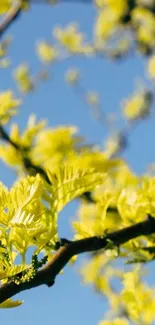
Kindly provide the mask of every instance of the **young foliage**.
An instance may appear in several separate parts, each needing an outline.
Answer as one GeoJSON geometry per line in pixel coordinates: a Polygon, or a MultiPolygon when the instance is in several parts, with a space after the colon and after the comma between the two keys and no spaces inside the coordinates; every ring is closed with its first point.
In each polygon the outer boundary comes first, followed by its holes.
{"type": "MultiPolygon", "coordinates": [[[[88,145],[83,137],[77,135],[77,128],[73,126],[60,126],[56,128],[48,127],[44,121],[37,122],[33,114],[28,120],[25,130],[21,131],[16,123],[12,124],[9,129],[7,123],[17,114],[21,100],[16,98],[12,90],[3,90],[0,94],[0,159],[11,168],[16,168],[19,177],[9,190],[0,182],[0,274],[1,288],[8,284],[20,286],[33,283],[40,271],[45,269],[45,278],[39,284],[45,283],[48,277],[49,267],[55,262],[54,267],[58,270],[46,285],[52,286],[55,276],[59,273],[68,261],[72,262],[76,260],[76,255],[66,257],[66,263],[62,259],[63,253],[72,243],[74,248],[79,242],[85,243],[92,238],[96,241],[106,240],[103,250],[97,251],[95,247],[87,264],[80,270],[84,283],[91,284],[107,300],[109,309],[100,325],[152,325],[155,321],[155,300],[154,287],[149,287],[143,273],[144,265],[155,259],[155,237],[154,230],[150,228],[154,224],[155,212],[155,176],[144,173],[141,177],[133,172],[121,156],[122,151],[128,147],[128,137],[138,123],[151,116],[154,99],[154,85],[150,84],[139,88],[126,99],[122,104],[121,114],[124,121],[124,129],[116,131],[115,118],[115,112],[110,116],[102,112],[101,101],[97,91],[90,91],[84,88],[79,70],[74,68],[67,71],[66,78],[67,82],[83,101],[95,117],[108,130],[108,136],[104,144],[104,149],[100,146],[88,145]],[[73,243],[68,240],[59,238],[58,225],[59,212],[70,202],[77,197],[81,203],[77,213],[77,219],[71,223],[75,234],[73,243]],[[123,230],[128,230],[137,225],[144,226],[146,220],[150,221],[148,235],[129,236],[128,240],[120,241],[121,245],[114,245],[114,241],[107,237],[111,233],[115,236],[123,230]],[[29,248],[33,250],[30,264],[27,263],[27,255],[29,248]]],[[[53,40],[45,40],[37,43],[36,51],[42,65],[38,74],[34,75],[28,63],[22,63],[13,70],[13,77],[22,98],[31,92],[37,90],[38,82],[46,80],[49,75],[50,66],[74,56],[106,57],[114,61],[123,58],[136,51],[145,57],[147,61],[147,75],[152,83],[155,77],[155,5],[153,0],[148,1],[142,0],[94,0],[95,14],[92,28],[93,36],[90,41],[77,24],[71,22],[66,27],[56,26],[52,33],[53,40]]],[[[6,14],[4,21],[0,26],[0,36],[7,27],[18,18],[21,12],[30,9],[31,2],[26,0],[2,0],[0,4],[0,14],[6,14]]],[[[10,41],[3,39],[0,44],[0,68],[8,66],[8,49],[10,41]]],[[[21,301],[8,299],[0,304],[0,308],[10,308],[22,305],[21,301]]],[[[89,246],[88,251],[92,251],[89,246]]]]}
{"type": "Polygon", "coordinates": [[[78,197],[84,193],[93,189],[98,185],[103,184],[107,174],[101,173],[93,169],[81,170],[72,166],[67,166],[67,165],[62,168],[60,167],[57,172],[53,174],[49,171],[48,174],[52,186],[50,190],[51,194],[51,205],[53,212],[53,213],[57,213],[61,211],[64,206],[69,202],[75,198],[78,197]]]}

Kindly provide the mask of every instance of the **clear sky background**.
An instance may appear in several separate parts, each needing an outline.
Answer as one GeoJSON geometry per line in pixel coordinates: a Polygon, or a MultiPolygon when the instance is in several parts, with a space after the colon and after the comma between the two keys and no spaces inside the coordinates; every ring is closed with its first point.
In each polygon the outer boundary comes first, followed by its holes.
{"type": "MultiPolygon", "coordinates": [[[[114,111],[119,112],[121,100],[130,95],[135,88],[135,80],[146,80],[145,70],[146,69],[144,60],[136,54],[135,57],[131,57],[118,63],[99,58],[75,58],[55,65],[50,71],[52,77],[49,81],[41,83],[38,90],[25,98],[24,103],[16,120],[20,124],[20,128],[23,129],[30,114],[35,113],[39,119],[48,118],[50,126],[67,125],[75,125],[79,127],[80,134],[86,136],[88,142],[103,145],[106,133],[103,126],[93,119],[88,108],[72,91],[64,81],[64,72],[70,67],[76,67],[81,70],[82,82],[86,89],[91,90],[97,90],[100,94],[103,110],[106,113],[114,111]]],[[[57,276],[56,283],[52,288],[41,287],[24,292],[15,297],[25,301],[24,305],[15,309],[1,310],[0,315],[0,323],[6,325],[14,324],[19,325],[32,325],[36,324],[57,325],[63,324],[70,325],[81,325],[85,324],[94,325],[100,320],[104,318],[104,313],[106,309],[106,304],[103,298],[93,291],[92,287],[84,286],[78,272],[80,264],[84,261],[84,257],[80,257],[78,263],[73,267],[66,267],[64,275],[57,276]]],[[[12,69],[22,62],[30,62],[33,74],[40,70],[40,64],[35,53],[35,48],[36,40],[51,39],[52,26],[59,25],[64,26],[70,22],[78,21],[80,25],[80,29],[86,33],[91,39],[91,31],[95,13],[93,6],[75,3],[62,4],[52,7],[45,5],[39,1],[32,6],[31,11],[22,14],[21,18],[18,19],[9,30],[9,34],[13,35],[14,40],[10,50],[10,56],[12,60],[12,69]]],[[[154,115],[151,119],[140,124],[130,138],[130,145],[127,151],[122,154],[136,172],[141,173],[146,170],[146,165],[155,161],[154,138],[155,140],[155,124],[154,115]]],[[[78,203],[73,202],[68,205],[60,216],[59,222],[60,236],[69,238],[71,234],[71,228],[70,223],[78,203]]],[[[16,89],[11,76],[11,70],[0,70],[0,90],[16,89]]],[[[11,186],[15,178],[14,171],[10,170],[0,162],[0,180],[4,182],[7,186],[11,186]]]]}

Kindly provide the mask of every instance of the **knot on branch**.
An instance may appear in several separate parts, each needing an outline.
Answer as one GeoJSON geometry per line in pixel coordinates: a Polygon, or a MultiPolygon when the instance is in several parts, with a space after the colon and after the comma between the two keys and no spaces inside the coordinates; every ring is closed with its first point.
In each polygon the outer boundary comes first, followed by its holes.
{"type": "Polygon", "coordinates": [[[49,282],[48,280],[47,285],[49,288],[54,285],[55,281],[53,280],[50,281],[49,282]]]}

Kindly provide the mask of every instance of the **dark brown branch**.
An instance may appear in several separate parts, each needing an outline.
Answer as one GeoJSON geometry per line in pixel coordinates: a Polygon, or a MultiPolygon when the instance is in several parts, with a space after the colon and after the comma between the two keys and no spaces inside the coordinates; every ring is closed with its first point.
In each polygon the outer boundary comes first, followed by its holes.
{"type": "Polygon", "coordinates": [[[0,37],[2,37],[2,36],[14,21],[14,20],[18,18],[21,12],[21,2],[19,1],[17,1],[17,3],[11,7],[7,14],[6,15],[4,19],[0,24],[0,37]]]}
{"type": "MultiPolygon", "coordinates": [[[[26,170],[33,174],[39,173],[45,179],[48,184],[52,185],[45,170],[40,166],[39,165],[35,165],[30,159],[29,157],[25,157],[25,155],[23,155],[24,151],[27,151],[28,153],[28,148],[21,147],[19,144],[12,140],[8,134],[5,130],[1,124],[0,126],[0,138],[11,145],[21,154],[24,166],[26,170]]],[[[91,192],[85,192],[81,197],[85,199],[88,203],[95,203],[95,202],[92,196],[91,192]]]]}
{"type": "Polygon", "coordinates": [[[1,124],[0,126],[0,138],[11,145],[19,152],[20,152],[23,162],[25,169],[28,171],[33,175],[37,173],[41,174],[44,179],[45,179],[47,183],[51,184],[47,174],[45,170],[40,166],[36,165],[31,161],[29,157],[24,154],[27,150],[27,154],[28,154],[29,148],[26,148],[21,146],[17,143],[11,139],[1,124]]]}
{"type": "MultiPolygon", "coordinates": [[[[11,145],[21,154],[24,166],[27,171],[34,175],[34,174],[39,173],[45,180],[48,184],[52,185],[45,170],[40,166],[33,163],[28,156],[23,155],[24,152],[27,151],[27,154],[30,148],[26,148],[22,147],[17,143],[10,138],[8,134],[5,130],[1,124],[0,126],[0,138],[11,145]]],[[[89,203],[96,203],[93,197],[91,192],[86,192],[80,197],[82,198],[89,203]]],[[[108,212],[113,212],[118,213],[117,208],[113,207],[108,207],[108,212]]]]}
{"type": "Polygon", "coordinates": [[[108,234],[104,237],[98,237],[96,236],[84,239],[71,242],[69,241],[64,242],[64,246],[59,248],[55,254],[54,258],[49,262],[41,269],[37,273],[35,277],[29,282],[21,283],[18,285],[13,282],[9,282],[0,286],[0,303],[20,292],[29,289],[45,284],[49,287],[53,285],[56,277],[73,256],[83,253],[88,252],[96,251],[102,249],[106,249],[109,241],[112,241],[114,246],[119,246],[129,241],[130,240],[142,235],[145,236],[155,233],[155,219],[149,216],[147,220],[123,229],[108,234]]]}
{"type": "Polygon", "coordinates": [[[0,124],[0,138],[12,145],[16,150],[20,151],[20,149],[19,145],[14,142],[9,136],[2,126],[0,124]]]}

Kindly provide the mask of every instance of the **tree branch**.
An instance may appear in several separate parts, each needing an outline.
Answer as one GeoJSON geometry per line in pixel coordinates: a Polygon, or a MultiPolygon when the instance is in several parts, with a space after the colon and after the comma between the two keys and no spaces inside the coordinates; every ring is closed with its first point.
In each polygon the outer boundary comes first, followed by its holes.
{"type": "Polygon", "coordinates": [[[5,16],[4,19],[0,24],[0,38],[1,38],[3,34],[14,21],[17,17],[18,18],[21,12],[21,1],[16,1],[5,16]]]}
{"type": "Polygon", "coordinates": [[[17,143],[12,140],[9,136],[1,124],[0,127],[0,138],[11,145],[21,154],[24,166],[27,171],[31,172],[31,174],[37,173],[41,174],[44,179],[45,179],[47,183],[51,184],[51,183],[46,172],[41,166],[37,165],[36,165],[32,162],[28,156],[26,157],[24,154],[24,152],[29,150],[29,148],[26,148],[22,147],[17,143]]]}
{"type": "Polygon", "coordinates": [[[36,287],[44,284],[50,287],[54,284],[55,278],[74,255],[78,255],[82,253],[100,250],[101,249],[107,249],[107,245],[111,240],[114,246],[118,246],[125,243],[130,240],[145,234],[145,236],[155,233],[155,220],[152,216],[148,216],[147,220],[117,231],[107,234],[106,236],[100,237],[95,236],[71,242],[72,241],[64,241],[64,246],[60,247],[57,251],[52,259],[41,269],[37,273],[33,279],[28,282],[18,284],[18,285],[13,282],[9,282],[1,285],[0,288],[0,303],[4,302],[7,299],[22,291],[36,287]]]}
{"type": "MultiPolygon", "coordinates": [[[[3,20],[0,24],[0,39],[3,35],[15,20],[18,18],[22,11],[22,6],[21,1],[17,1],[19,0],[15,1],[13,5],[10,9],[5,16],[3,20]]],[[[75,0],[75,2],[90,3],[93,1],[91,0],[75,0]]],[[[37,0],[35,1],[33,0],[32,3],[37,4],[41,4],[42,1],[37,0]]],[[[65,2],[74,2],[74,0],[65,0],[65,2]]],[[[46,3],[46,0],[45,2],[42,3],[46,3]]]]}

